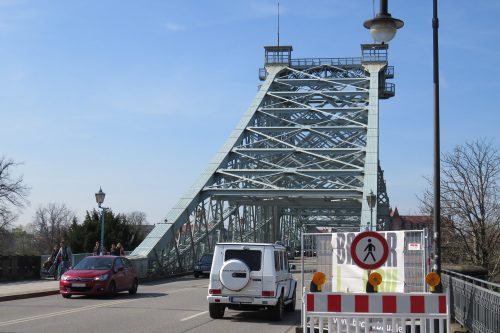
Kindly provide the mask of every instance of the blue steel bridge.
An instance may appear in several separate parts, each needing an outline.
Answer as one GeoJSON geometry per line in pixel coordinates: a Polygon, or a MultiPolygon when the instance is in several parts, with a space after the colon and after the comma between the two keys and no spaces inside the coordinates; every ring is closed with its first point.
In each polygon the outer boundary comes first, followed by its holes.
{"type": "MultiPolygon", "coordinates": [[[[343,231],[384,230],[389,226],[389,199],[379,157],[379,101],[395,96],[395,84],[387,81],[394,78],[394,68],[388,65],[387,44],[361,44],[361,56],[350,58],[315,58],[293,59],[291,46],[265,46],[265,64],[259,71],[259,78],[263,81],[255,98],[229,137],[198,179],[146,238],[131,254],[141,276],[163,276],[192,271],[193,264],[206,252],[212,252],[216,242],[270,242],[281,241],[293,248],[300,248],[301,235],[320,227],[343,231]]],[[[500,285],[443,270],[442,284],[450,293],[450,316],[472,333],[500,333],[500,285]]]]}
{"type": "Polygon", "coordinates": [[[387,226],[389,211],[389,200],[379,157],[379,101],[395,96],[395,85],[387,81],[394,77],[394,68],[388,65],[387,45],[379,44],[361,45],[361,56],[349,58],[315,58],[293,59],[291,46],[265,46],[265,66],[259,70],[259,78],[263,81],[253,101],[220,150],[192,186],[139,246],[132,253],[135,259],[142,262],[143,275],[156,276],[192,270],[192,265],[203,253],[212,251],[216,242],[225,241],[248,242],[273,242],[279,240],[292,247],[300,247],[300,234],[314,227],[326,227],[341,230],[384,230],[387,226]]]}

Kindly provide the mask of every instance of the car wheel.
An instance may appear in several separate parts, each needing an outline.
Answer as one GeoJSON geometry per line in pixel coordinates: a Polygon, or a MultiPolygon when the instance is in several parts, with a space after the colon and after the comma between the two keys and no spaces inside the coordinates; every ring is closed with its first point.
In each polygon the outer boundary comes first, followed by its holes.
{"type": "Polygon", "coordinates": [[[71,298],[72,295],[70,294],[62,294],[62,297],[67,299],[71,298]]]}
{"type": "Polygon", "coordinates": [[[291,312],[295,311],[296,303],[296,290],[295,288],[292,297],[292,301],[290,303],[286,304],[284,310],[287,312],[291,312]]]}
{"type": "Polygon", "coordinates": [[[112,281],[109,286],[108,289],[108,296],[110,297],[114,297],[116,294],[116,286],[114,281],[112,281]]]}
{"type": "Polygon", "coordinates": [[[282,296],[280,296],[276,305],[271,307],[269,311],[270,315],[272,320],[276,321],[280,321],[283,319],[284,305],[283,299],[282,296]]]}
{"type": "Polygon", "coordinates": [[[194,277],[197,278],[200,276],[200,273],[196,272],[194,272],[194,277]]]}
{"type": "Polygon", "coordinates": [[[136,279],[134,279],[131,289],[129,289],[129,294],[131,294],[132,295],[137,293],[138,287],[138,280],[136,279]]]}
{"type": "Polygon", "coordinates": [[[213,303],[209,303],[209,314],[211,318],[215,319],[219,319],[223,318],[225,309],[224,305],[220,304],[213,303]]]}

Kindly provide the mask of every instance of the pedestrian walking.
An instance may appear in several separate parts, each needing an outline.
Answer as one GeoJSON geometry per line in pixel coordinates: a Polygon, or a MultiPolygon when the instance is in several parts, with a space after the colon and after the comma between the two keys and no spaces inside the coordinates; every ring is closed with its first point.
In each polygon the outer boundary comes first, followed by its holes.
{"type": "Polygon", "coordinates": [[[58,271],[58,279],[68,270],[71,265],[72,255],[73,255],[71,249],[68,245],[66,245],[64,240],[61,240],[59,250],[56,256],[57,259],[55,259],[59,262],[58,271]]]}
{"type": "Polygon", "coordinates": [[[93,249],[93,256],[97,256],[100,255],[100,242],[98,241],[97,240],[93,249]]]}
{"type": "Polygon", "coordinates": [[[120,242],[118,242],[116,248],[118,251],[120,256],[124,256],[125,255],[125,251],[124,248],[120,242]]]}
{"type": "Polygon", "coordinates": [[[43,268],[47,270],[56,262],[56,257],[58,250],[57,246],[56,244],[53,248],[51,253],[49,257],[43,265],[43,268]]]}
{"type": "Polygon", "coordinates": [[[116,248],[115,244],[112,244],[111,247],[110,254],[112,255],[119,256],[119,249],[116,248]]]}

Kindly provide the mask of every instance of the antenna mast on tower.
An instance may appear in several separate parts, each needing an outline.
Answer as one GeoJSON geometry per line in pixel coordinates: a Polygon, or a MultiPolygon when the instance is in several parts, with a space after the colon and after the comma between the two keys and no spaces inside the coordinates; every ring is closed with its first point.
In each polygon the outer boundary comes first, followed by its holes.
{"type": "Polygon", "coordinates": [[[278,1],[278,24],[277,29],[278,27],[277,34],[277,44],[279,47],[280,43],[280,7],[279,9],[280,5],[280,4],[279,0],[278,1]]]}

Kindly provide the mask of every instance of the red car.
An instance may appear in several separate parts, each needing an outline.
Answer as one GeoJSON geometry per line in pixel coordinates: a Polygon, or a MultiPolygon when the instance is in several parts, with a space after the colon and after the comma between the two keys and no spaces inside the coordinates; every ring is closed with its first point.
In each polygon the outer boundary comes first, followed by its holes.
{"type": "Polygon", "coordinates": [[[60,281],[60,293],[65,298],[69,298],[73,295],[90,295],[107,294],[113,296],[116,292],[123,291],[127,291],[131,294],[136,294],[138,287],[138,279],[136,271],[132,263],[127,258],[116,256],[89,256],[80,261],[76,266],[62,275],[60,281]]]}

